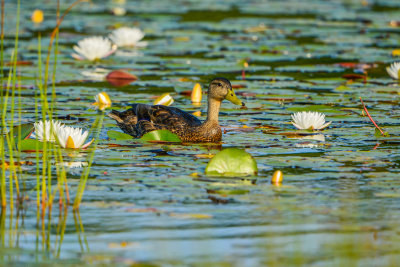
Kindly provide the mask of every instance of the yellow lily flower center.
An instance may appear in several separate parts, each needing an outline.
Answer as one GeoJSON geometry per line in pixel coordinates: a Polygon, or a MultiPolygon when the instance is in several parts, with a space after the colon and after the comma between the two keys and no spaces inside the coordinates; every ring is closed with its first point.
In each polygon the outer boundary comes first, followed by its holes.
{"type": "Polygon", "coordinates": [[[75,148],[75,145],[73,140],[71,136],[68,136],[67,142],[66,144],[66,148],[75,148]]]}

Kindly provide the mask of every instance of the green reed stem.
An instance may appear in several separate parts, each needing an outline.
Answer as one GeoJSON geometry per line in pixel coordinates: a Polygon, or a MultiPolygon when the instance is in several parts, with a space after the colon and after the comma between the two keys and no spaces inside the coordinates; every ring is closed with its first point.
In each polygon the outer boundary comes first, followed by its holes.
{"type": "Polygon", "coordinates": [[[78,209],[73,211],[74,220],[75,226],[76,231],[78,235],[78,238],[81,249],[81,251],[84,251],[86,246],[86,251],[88,252],[90,251],[86,236],[85,237],[84,229],[82,221],[79,210],[78,209]],[[84,240],[85,248],[83,245],[81,234],[82,234],[84,240]]]}
{"type": "MultiPolygon", "coordinates": [[[[0,128],[1,133],[0,144],[1,166],[1,181],[0,186],[1,202],[1,206],[4,207],[6,206],[6,186],[5,163],[6,165],[5,158],[5,146],[3,137],[5,132],[5,126],[1,121],[1,130],[0,128]]],[[[0,34],[0,79],[1,87],[0,94],[1,100],[3,100],[4,74],[4,18],[4,10],[5,0],[1,0],[1,11],[0,34]]]]}
{"type": "Polygon", "coordinates": [[[77,194],[74,201],[73,208],[74,210],[78,209],[82,199],[86,184],[90,171],[91,166],[93,162],[94,155],[97,147],[98,140],[102,126],[105,114],[103,111],[97,118],[94,124],[93,125],[92,129],[96,129],[95,130],[91,132],[95,132],[94,140],[93,144],[93,148],[90,154],[89,155],[88,166],[83,170],[77,191],[77,194]]]}
{"type": "Polygon", "coordinates": [[[60,256],[61,248],[64,238],[64,234],[66,229],[66,225],[68,214],[68,210],[65,206],[62,213],[60,210],[60,217],[61,217],[62,215],[62,219],[60,218],[59,221],[59,231],[57,231],[58,235],[60,238],[58,245],[56,257],[57,258],[61,257],[60,256]]]}
{"type": "Polygon", "coordinates": [[[0,242],[2,247],[5,247],[5,222],[7,209],[4,207],[1,208],[0,219],[0,242]]]}

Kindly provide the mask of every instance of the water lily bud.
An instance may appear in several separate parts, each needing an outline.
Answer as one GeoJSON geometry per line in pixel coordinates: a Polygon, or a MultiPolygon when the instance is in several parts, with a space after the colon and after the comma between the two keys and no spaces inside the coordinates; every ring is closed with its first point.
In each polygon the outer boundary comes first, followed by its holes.
{"type": "Polygon", "coordinates": [[[37,9],[35,10],[34,10],[32,14],[31,19],[34,23],[40,23],[42,22],[44,18],[43,11],[42,11],[38,9],[37,9]]]}
{"type": "Polygon", "coordinates": [[[278,170],[274,172],[271,179],[271,183],[277,185],[281,184],[283,179],[283,175],[282,171],[278,170]]]}
{"type": "Polygon", "coordinates": [[[111,102],[110,98],[106,92],[102,92],[97,95],[97,101],[99,104],[110,105],[111,105],[111,102]]]}
{"type": "Polygon", "coordinates": [[[400,56],[400,49],[394,49],[392,52],[392,56],[400,56]]]}
{"type": "Polygon", "coordinates": [[[200,117],[201,116],[201,112],[200,111],[196,111],[192,113],[194,116],[200,117]]]}
{"type": "Polygon", "coordinates": [[[160,96],[154,101],[154,105],[162,105],[167,106],[171,105],[174,101],[174,100],[170,95],[169,93],[165,93],[160,96]]]}
{"type": "Polygon", "coordinates": [[[124,16],[126,13],[126,9],[125,9],[122,7],[116,7],[112,9],[113,14],[117,16],[124,16]]]}
{"type": "Polygon", "coordinates": [[[94,105],[97,105],[100,110],[104,110],[106,108],[110,107],[112,103],[110,98],[106,92],[101,92],[94,97],[96,102],[95,101],[94,105]]]}
{"type": "Polygon", "coordinates": [[[200,84],[198,83],[197,82],[193,88],[191,95],[191,99],[192,103],[200,103],[202,99],[202,89],[200,84]]]}

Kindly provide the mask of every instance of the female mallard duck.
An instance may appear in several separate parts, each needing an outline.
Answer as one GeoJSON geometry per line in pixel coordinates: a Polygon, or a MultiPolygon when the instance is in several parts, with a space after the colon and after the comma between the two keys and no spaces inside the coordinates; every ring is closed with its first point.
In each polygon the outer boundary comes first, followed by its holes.
{"type": "Polygon", "coordinates": [[[221,141],[222,136],[222,132],[218,122],[219,109],[222,101],[226,99],[237,105],[246,106],[243,102],[237,98],[233,90],[230,81],[224,78],[216,78],[211,81],[208,90],[208,112],[207,119],[202,123],[199,119],[192,115],[177,108],[160,105],[133,104],[132,108],[123,112],[112,110],[108,115],[117,121],[118,126],[126,133],[136,138],[140,137],[146,133],[155,130],[166,129],[176,134],[185,142],[216,142],[221,141]]]}

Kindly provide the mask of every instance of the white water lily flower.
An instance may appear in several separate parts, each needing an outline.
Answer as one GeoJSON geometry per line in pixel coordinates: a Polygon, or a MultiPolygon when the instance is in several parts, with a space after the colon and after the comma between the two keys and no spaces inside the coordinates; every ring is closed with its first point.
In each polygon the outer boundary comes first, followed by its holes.
{"type": "Polygon", "coordinates": [[[317,112],[310,112],[302,111],[304,112],[299,112],[295,113],[291,116],[293,120],[292,123],[296,128],[301,129],[321,130],[325,128],[331,124],[331,122],[325,123],[325,115],[321,113],[317,112]]]}
{"type": "Polygon", "coordinates": [[[76,128],[68,126],[64,126],[57,129],[56,136],[59,144],[64,148],[85,148],[89,146],[93,141],[93,140],[85,144],[84,143],[87,138],[89,133],[88,131],[84,131],[80,127],[76,128]]]}
{"type": "Polygon", "coordinates": [[[394,63],[389,66],[391,67],[386,67],[386,69],[388,73],[392,78],[397,80],[399,79],[400,63],[400,62],[394,62],[394,63]]]}
{"type": "Polygon", "coordinates": [[[38,140],[43,142],[45,140],[49,142],[55,142],[56,140],[55,135],[58,130],[64,126],[61,122],[52,120],[53,121],[47,121],[49,120],[44,121],[34,122],[34,129],[35,129],[33,134],[32,137],[38,139],[38,140]]]}
{"type": "Polygon", "coordinates": [[[109,36],[109,37],[117,46],[122,47],[131,47],[135,46],[142,47],[147,45],[147,42],[138,42],[146,35],[138,28],[120,27],[122,28],[115,29],[109,36]]]}
{"type": "Polygon", "coordinates": [[[79,60],[87,59],[91,61],[97,60],[108,56],[115,52],[117,46],[111,43],[111,41],[107,38],[99,36],[93,36],[95,37],[90,37],[79,41],[77,46],[72,47],[79,54],[71,53],[72,57],[79,60]]]}

